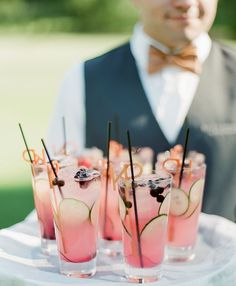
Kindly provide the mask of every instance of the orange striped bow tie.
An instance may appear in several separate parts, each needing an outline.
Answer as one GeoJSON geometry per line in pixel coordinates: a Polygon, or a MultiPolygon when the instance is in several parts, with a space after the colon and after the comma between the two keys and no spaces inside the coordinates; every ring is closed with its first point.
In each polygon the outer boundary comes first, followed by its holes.
{"type": "Polygon", "coordinates": [[[159,71],[164,67],[172,65],[177,66],[194,73],[199,74],[201,71],[201,66],[197,56],[197,48],[192,45],[188,45],[177,53],[178,52],[175,53],[167,54],[152,46],[150,46],[149,51],[148,73],[151,74],[159,71]]]}

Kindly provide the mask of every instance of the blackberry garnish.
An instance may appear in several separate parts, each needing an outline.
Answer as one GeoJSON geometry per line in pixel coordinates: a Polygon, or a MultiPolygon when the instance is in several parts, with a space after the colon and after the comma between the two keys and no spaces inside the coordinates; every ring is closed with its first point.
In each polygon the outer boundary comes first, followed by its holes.
{"type": "Polygon", "coordinates": [[[157,187],[158,194],[162,194],[164,192],[165,188],[161,187],[157,187]]]}
{"type": "Polygon", "coordinates": [[[75,174],[74,178],[77,179],[81,179],[88,178],[90,174],[89,175],[88,169],[82,168],[80,168],[78,172],[75,174]]]}
{"type": "Polygon", "coordinates": [[[100,173],[98,171],[91,169],[83,168],[83,167],[79,169],[76,173],[74,177],[74,178],[76,182],[87,181],[91,180],[96,177],[100,176],[100,173]]]}
{"type": "Polygon", "coordinates": [[[158,193],[156,189],[151,189],[150,191],[150,195],[153,197],[157,197],[158,193]]]}
{"type": "Polygon", "coordinates": [[[63,180],[58,180],[56,177],[52,182],[53,185],[58,185],[59,187],[63,187],[65,185],[65,181],[63,180]]]}
{"type": "Polygon", "coordinates": [[[124,201],[126,208],[130,209],[132,207],[132,203],[130,201],[126,201],[125,202],[124,201]]]}
{"type": "Polygon", "coordinates": [[[165,197],[162,195],[157,195],[156,200],[158,201],[156,202],[162,203],[164,201],[165,197]]]}
{"type": "Polygon", "coordinates": [[[148,184],[150,188],[150,194],[151,196],[156,198],[157,202],[158,202],[162,203],[165,197],[162,195],[161,195],[164,191],[166,187],[158,187],[150,180],[149,179],[148,184]]]}
{"type": "Polygon", "coordinates": [[[58,180],[58,186],[61,187],[65,185],[65,181],[63,180],[58,180]]]}

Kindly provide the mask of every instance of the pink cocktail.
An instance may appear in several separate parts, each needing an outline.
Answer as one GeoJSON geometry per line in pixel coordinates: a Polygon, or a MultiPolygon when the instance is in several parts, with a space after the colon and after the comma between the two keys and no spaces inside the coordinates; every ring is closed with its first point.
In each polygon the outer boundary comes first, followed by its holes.
{"type": "Polygon", "coordinates": [[[171,193],[171,200],[169,217],[168,228],[168,259],[172,261],[187,261],[193,259],[195,255],[194,252],[194,246],[196,242],[198,229],[198,221],[201,210],[204,187],[205,180],[206,166],[204,163],[204,157],[202,154],[195,152],[191,152],[185,161],[182,178],[181,177],[181,168],[182,162],[181,160],[182,156],[180,147],[178,147],[180,150],[180,156],[177,156],[173,151],[169,158],[158,164],[173,174],[173,185],[171,193]]]}
{"type": "MultiPolygon", "coordinates": [[[[122,229],[120,218],[119,204],[118,197],[118,188],[117,184],[118,178],[124,175],[122,172],[125,170],[125,173],[129,171],[123,166],[130,165],[126,163],[129,159],[128,150],[123,148],[123,146],[117,142],[112,140],[110,143],[110,161],[108,181],[106,175],[107,175],[106,162],[99,165],[102,172],[102,188],[100,210],[100,234],[102,239],[101,244],[101,250],[110,255],[118,255],[121,251],[122,229]]],[[[150,173],[152,169],[153,153],[152,149],[145,147],[147,148],[136,148],[133,153],[133,161],[136,168],[137,164],[140,167],[135,171],[139,172],[141,168],[143,173],[150,173]]]]}
{"type": "Polygon", "coordinates": [[[110,174],[108,178],[107,189],[106,186],[106,175],[102,175],[102,184],[101,195],[99,224],[100,232],[101,240],[102,238],[101,245],[101,250],[108,254],[113,256],[120,252],[120,243],[122,236],[121,230],[122,228],[120,218],[119,206],[118,195],[117,184],[114,184],[110,174]]]}
{"type": "Polygon", "coordinates": [[[170,201],[171,175],[165,172],[160,172],[156,174],[143,175],[135,180],[134,191],[131,187],[131,181],[121,179],[119,183],[119,192],[120,196],[119,200],[120,204],[120,212],[123,229],[123,248],[125,264],[125,274],[130,281],[139,282],[156,281],[160,276],[160,267],[164,257],[164,251],[166,239],[169,207],[170,201]],[[136,219],[135,210],[134,192],[135,190],[138,222],[136,219]]]}
{"type": "Polygon", "coordinates": [[[61,168],[58,173],[58,178],[53,181],[54,186],[51,198],[53,209],[57,243],[60,262],[60,272],[69,276],[88,277],[94,275],[96,270],[97,238],[98,217],[100,189],[101,189],[100,173],[94,170],[83,168],[72,167],[61,168]]]}
{"type": "Polygon", "coordinates": [[[115,141],[111,140],[110,143],[110,151],[109,172],[107,172],[107,160],[98,160],[98,167],[101,171],[102,175],[102,183],[101,198],[99,218],[99,230],[101,239],[100,243],[100,247],[101,251],[109,255],[114,256],[120,253],[121,251],[122,228],[120,219],[117,182],[116,178],[117,174],[120,170],[120,163],[122,159],[120,156],[123,149],[122,145],[115,141]]]}
{"type": "Polygon", "coordinates": [[[45,163],[40,163],[36,164],[31,164],[32,176],[32,183],[34,198],[35,206],[40,227],[41,235],[41,243],[42,251],[46,254],[50,254],[53,250],[53,245],[55,245],[55,236],[53,220],[53,215],[51,206],[50,195],[51,190],[48,177],[47,164],[45,163]]]}
{"type": "Polygon", "coordinates": [[[194,246],[196,242],[198,229],[198,221],[201,210],[204,186],[206,166],[204,165],[199,166],[194,169],[184,169],[182,182],[180,187],[178,186],[179,182],[179,174],[174,177],[169,218],[168,229],[168,257],[170,260],[183,261],[194,259],[194,246]]]}

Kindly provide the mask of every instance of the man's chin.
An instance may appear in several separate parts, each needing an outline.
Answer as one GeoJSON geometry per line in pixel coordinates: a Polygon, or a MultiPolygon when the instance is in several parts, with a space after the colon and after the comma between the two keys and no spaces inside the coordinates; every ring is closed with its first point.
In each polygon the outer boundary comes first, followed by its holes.
{"type": "Polygon", "coordinates": [[[179,42],[179,44],[185,45],[191,42],[197,38],[200,34],[201,32],[199,30],[188,28],[190,27],[187,27],[183,29],[175,32],[177,33],[175,34],[176,38],[176,42],[179,42]]]}
{"type": "Polygon", "coordinates": [[[189,23],[184,23],[180,21],[173,21],[169,20],[168,23],[168,29],[172,34],[174,38],[178,38],[182,40],[180,41],[191,41],[198,37],[202,30],[202,26],[200,20],[196,19],[192,21],[187,22],[189,23]]]}

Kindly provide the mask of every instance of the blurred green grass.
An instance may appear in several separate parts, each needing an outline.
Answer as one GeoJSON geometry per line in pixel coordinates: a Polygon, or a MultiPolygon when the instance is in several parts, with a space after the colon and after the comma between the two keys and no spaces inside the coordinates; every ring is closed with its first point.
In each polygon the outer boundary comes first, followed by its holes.
{"type": "Polygon", "coordinates": [[[22,220],[33,208],[33,203],[31,186],[30,171],[29,165],[22,160],[22,152],[24,147],[18,126],[18,122],[21,122],[28,142],[28,145],[39,150],[41,149],[40,138],[45,137],[51,110],[62,79],[67,69],[76,62],[95,56],[119,44],[127,39],[128,35],[75,35],[60,34],[56,35],[16,35],[12,36],[0,35],[0,132],[1,130],[0,142],[0,228],[9,226],[22,220]]]}
{"type": "Polygon", "coordinates": [[[24,219],[29,213],[33,208],[33,198],[32,194],[31,185],[29,184],[21,184],[16,186],[2,187],[0,189],[0,228],[8,227],[8,226],[20,221],[24,219]]]}

